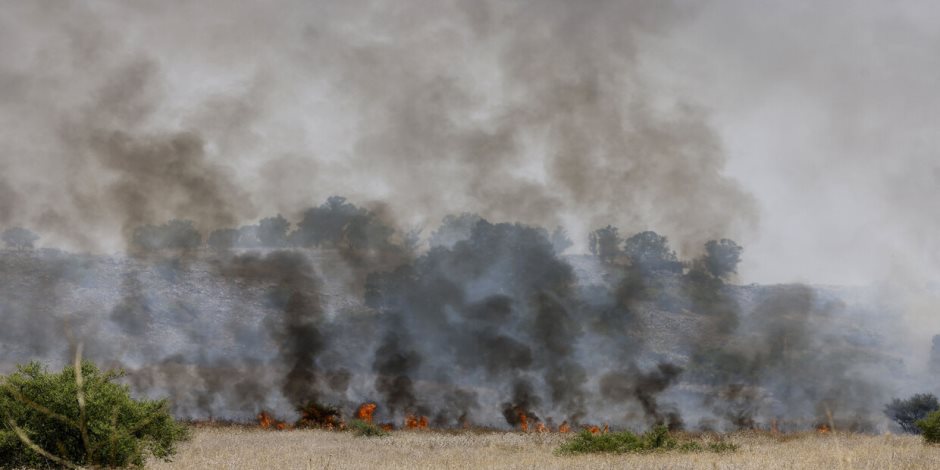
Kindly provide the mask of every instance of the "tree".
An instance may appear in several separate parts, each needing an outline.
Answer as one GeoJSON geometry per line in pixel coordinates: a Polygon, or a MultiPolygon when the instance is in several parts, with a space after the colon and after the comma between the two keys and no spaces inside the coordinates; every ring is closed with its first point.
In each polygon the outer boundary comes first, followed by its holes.
{"type": "Polygon", "coordinates": [[[383,251],[391,249],[390,237],[394,234],[394,229],[385,224],[371,213],[366,213],[351,218],[341,231],[340,246],[343,250],[348,250],[349,254],[360,255],[372,251],[383,251]]]}
{"type": "Polygon", "coordinates": [[[344,197],[336,196],[330,196],[326,202],[318,207],[310,208],[304,212],[302,220],[297,224],[297,228],[291,235],[291,241],[300,246],[310,247],[328,243],[334,244],[342,240],[344,227],[356,216],[366,215],[367,211],[347,202],[344,197]]]}
{"type": "Polygon", "coordinates": [[[4,231],[0,237],[8,248],[13,249],[32,249],[35,243],[40,237],[30,230],[20,227],[13,227],[4,231]]]}
{"type": "Polygon", "coordinates": [[[243,248],[259,248],[262,244],[259,235],[259,225],[246,225],[238,228],[237,231],[238,235],[235,244],[236,247],[243,248]]]}
{"type": "Polygon", "coordinates": [[[185,426],[175,422],[168,410],[166,401],[135,400],[131,397],[128,386],[117,382],[124,373],[117,371],[100,371],[92,362],[76,360],[76,365],[67,367],[57,373],[51,373],[35,362],[22,366],[7,377],[0,377],[0,468],[61,468],[142,467],[149,455],[167,461],[175,452],[177,443],[187,438],[189,433],[185,426]]]}
{"type": "Polygon", "coordinates": [[[212,249],[221,251],[230,250],[235,247],[238,241],[239,233],[238,229],[227,228],[222,229],[217,229],[210,233],[206,244],[212,249]]]}
{"type": "Polygon", "coordinates": [[[619,246],[622,240],[618,232],[618,228],[609,225],[605,227],[594,231],[589,234],[589,248],[592,254],[596,256],[603,262],[613,262],[621,253],[619,246]]]}
{"type": "Polygon", "coordinates": [[[652,231],[644,231],[629,237],[624,243],[624,252],[629,258],[632,265],[648,272],[657,271],[667,271],[678,272],[683,268],[674,251],[670,249],[667,238],[652,231]]]}
{"type": "Polygon", "coordinates": [[[940,403],[934,394],[916,394],[906,400],[894,399],[885,406],[884,412],[889,418],[898,423],[905,432],[915,434],[919,433],[919,429],[916,423],[931,413],[940,410],[940,403]]]}
{"type": "Polygon", "coordinates": [[[159,226],[147,225],[136,228],[132,239],[134,244],[137,248],[147,251],[152,251],[164,249],[195,249],[200,246],[202,239],[200,233],[196,230],[192,221],[175,219],[159,226]]]}
{"type": "Polygon", "coordinates": [[[550,236],[551,243],[556,254],[560,254],[572,246],[574,245],[568,234],[564,227],[558,226],[553,231],[550,236]]]}
{"type": "Polygon", "coordinates": [[[444,217],[439,228],[431,233],[429,243],[431,247],[444,247],[449,248],[454,246],[454,244],[460,241],[469,239],[473,229],[482,219],[478,214],[465,212],[458,215],[449,214],[444,217]]]}
{"type": "Polygon", "coordinates": [[[740,262],[743,249],[733,241],[728,239],[722,239],[719,241],[708,241],[705,246],[706,253],[703,259],[705,267],[714,277],[727,280],[727,278],[736,273],[737,266],[740,262]]]}
{"type": "Polygon", "coordinates": [[[283,247],[287,245],[288,237],[287,237],[290,224],[284,217],[279,214],[276,216],[262,219],[259,224],[257,234],[259,240],[262,246],[269,247],[283,247]]]}

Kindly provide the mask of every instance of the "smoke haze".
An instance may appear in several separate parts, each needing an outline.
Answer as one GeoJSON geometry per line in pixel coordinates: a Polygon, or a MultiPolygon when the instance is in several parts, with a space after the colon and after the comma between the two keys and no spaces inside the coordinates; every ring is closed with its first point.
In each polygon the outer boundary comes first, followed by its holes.
{"type": "Polygon", "coordinates": [[[936,314],[937,178],[934,82],[940,66],[929,54],[938,13],[929,3],[832,2],[762,6],[750,2],[415,1],[150,3],[10,1],[0,14],[0,228],[29,227],[41,235],[40,245],[68,252],[8,250],[0,258],[3,367],[22,360],[67,356],[62,330],[74,331],[94,359],[128,368],[135,391],[171,395],[178,416],[245,418],[263,407],[286,414],[309,402],[337,404],[345,410],[375,400],[385,420],[425,414],[438,426],[519,425],[520,421],[611,422],[621,426],[755,427],[777,419],[794,429],[815,426],[823,410],[859,430],[884,428],[879,406],[892,395],[923,388],[913,375],[926,369],[931,336],[940,330],[936,314]],[[626,236],[653,229],[669,241],[655,269],[614,239],[614,253],[588,255],[592,231],[610,225],[626,236]],[[733,238],[747,248],[736,277],[707,270],[706,241],[733,238]],[[874,285],[865,289],[803,285],[744,285],[751,282],[874,285]]]}

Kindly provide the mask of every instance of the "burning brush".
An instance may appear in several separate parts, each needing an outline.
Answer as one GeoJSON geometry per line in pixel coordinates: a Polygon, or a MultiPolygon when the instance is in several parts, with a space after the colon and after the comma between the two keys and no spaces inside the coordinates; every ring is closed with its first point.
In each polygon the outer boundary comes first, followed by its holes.
{"type": "Polygon", "coordinates": [[[405,420],[405,424],[404,429],[415,430],[424,430],[428,429],[429,422],[427,416],[422,416],[408,415],[405,420]]]}
{"type": "Polygon", "coordinates": [[[314,402],[309,402],[306,406],[300,407],[297,410],[300,417],[294,426],[298,428],[312,428],[330,430],[342,430],[346,428],[346,424],[342,419],[339,410],[335,407],[321,404],[314,402]]]}
{"type": "Polygon", "coordinates": [[[263,429],[284,430],[289,428],[289,425],[285,422],[277,420],[270,415],[267,411],[262,410],[257,417],[259,424],[259,426],[263,429]]]}
{"type": "Polygon", "coordinates": [[[356,419],[371,424],[373,421],[373,416],[377,407],[376,403],[365,403],[360,405],[356,413],[356,419]]]}

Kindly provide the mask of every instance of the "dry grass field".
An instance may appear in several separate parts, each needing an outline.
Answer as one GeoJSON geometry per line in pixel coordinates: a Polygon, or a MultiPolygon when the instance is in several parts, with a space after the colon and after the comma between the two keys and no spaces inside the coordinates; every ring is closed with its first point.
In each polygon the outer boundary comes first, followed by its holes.
{"type": "Polygon", "coordinates": [[[181,447],[180,452],[171,463],[151,463],[147,468],[156,469],[530,469],[599,469],[632,468],[671,469],[940,469],[940,447],[925,446],[919,436],[836,434],[811,433],[774,437],[766,434],[736,433],[729,438],[741,447],[734,453],[662,453],[630,455],[557,456],[552,451],[572,435],[504,433],[393,432],[390,437],[370,438],[356,437],[350,433],[300,430],[281,432],[236,427],[196,428],[192,440],[181,447]]]}

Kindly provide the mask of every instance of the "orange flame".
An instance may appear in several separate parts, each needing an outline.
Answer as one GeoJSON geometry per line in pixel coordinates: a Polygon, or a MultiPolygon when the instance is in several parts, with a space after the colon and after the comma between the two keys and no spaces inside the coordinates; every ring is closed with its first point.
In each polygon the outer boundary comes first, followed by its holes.
{"type": "Polygon", "coordinates": [[[373,420],[373,415],[377,407],[376,403],[363,403],[358,409],[356,415],[357,419],[371,424],[373,420]]]}
{"type": "Polygon", "coordinates": [[[261,411],[257,417],[259,424],[260,428],[266,429],[270,428],[274,423],[273,418],[265,411],[261,411]]]}
{"type": "Polygon", "coordinates": [[[560,433],[569,433],[570,431],[570,425],[569,425],[567,420],[566,420],[562,422],[563,423],[559,426],[558,431],[560,433]]]}
{"type": "Polygon", "coordinates": [[[536,426],[536,432],[539,433],[545,433],[549,431],[548,429],[543,423],[539,422],[536,426]]]}
{"type": "Polygon", "coordinates": [[[265,411],[261,411],[257,417],[259,425],[262,429],[269,429],[284,430],[288,428],[287,423],[274,419],[269,413],[265,411]]]}
{"type": "Polygon", "coordinates": [[[525,413],[519,410],[518,414],[520,425],[522,432],[528,432],[529,427],[528,424],[528,419],[525,413]]]}
{"type": "Polygon", "coordinates": [[[380,423],[380,428],[384,431],[390,431],[394,430],[394,425],[391,423],[382,423],[381,425],[380,423]]]}
{"type": "Polygon", "coordinates": [[[830,427],[824,424],[817,427],[817,432],[821,434],[826,434],[830,432],[830,427]]]}
{"type": "Polygon", "coordinates": [[[598,426],[592,425],[588,425],[584,427],[587,430],[592,434],[598,434],[602,431],[601,430],[598,426]]]}
{"type": "Polygon", "coordinates": [[[428,428],[428,419],[426,416],[422,416],[408,415],[405,419],[405,429],[413,429],[424,430],[428,428]]]}

